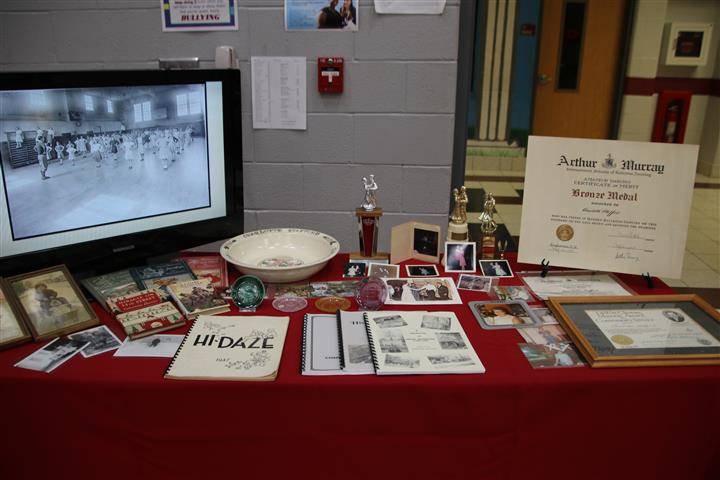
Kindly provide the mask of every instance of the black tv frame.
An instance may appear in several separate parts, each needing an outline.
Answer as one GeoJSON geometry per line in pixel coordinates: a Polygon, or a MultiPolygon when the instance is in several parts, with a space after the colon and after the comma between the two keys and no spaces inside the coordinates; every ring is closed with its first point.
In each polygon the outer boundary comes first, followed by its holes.
{"type": "Polygon", "coordinates": [[[142,70],[46,72],[22,72],[0,73],[0,90],[113,87],[197,83],[212,81],[222,81],[226,211],[224,217],[123,235],[18,255],[0,258],[0,276],[9,276],[64,263],[75,276],[83,277],[146,264],[148,259],[158,258],[185,249],[232,237],[244,233],[244,219],[242,161],[242,126],[240,70],[213,70],[142,70]]]}

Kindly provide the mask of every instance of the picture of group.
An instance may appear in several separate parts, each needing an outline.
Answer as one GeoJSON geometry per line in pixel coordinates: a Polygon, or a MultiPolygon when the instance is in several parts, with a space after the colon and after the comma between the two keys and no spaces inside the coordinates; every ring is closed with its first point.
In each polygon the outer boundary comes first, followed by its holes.
{"type": "Polygon", "coordinates": [[[359,0],[285,0],[285,21],[287,30],[304,30],[331,29],[349,31],[357,31],[358,27],[359,0]]]}
{"type": "Polygon", "coordinates": [[[384,280],[388,287],[388,295],[386,304],[390,305],[437,304],[451,304],[460,303],[460,298],[454,284],[453,279],[440,277],[423,279],[419,278],[405,279],[396,278],[384,280]]]}

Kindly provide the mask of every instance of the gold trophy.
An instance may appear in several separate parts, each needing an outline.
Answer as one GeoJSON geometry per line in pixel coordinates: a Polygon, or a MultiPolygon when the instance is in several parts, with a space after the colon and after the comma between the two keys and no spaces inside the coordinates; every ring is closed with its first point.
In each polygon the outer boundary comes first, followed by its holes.
{"type": "Polygon", "coordinates": [[[469,234],[467,220],[467,208],[468,200],[466,187],[461,185],[460,189],[455,188],[452,192],[455,205],[450,217],[450,222],[448,226],[447,240],[454,241],[469,241],[469,234]]]}
{"type": "Polygon", "coordinates": [[[480,245],[481,259],[495,259],[496,239],[495,232],[497,229],[497,224],[493,218],[493,212],[496,202],[491,193],[487,193],[485,199],[483,212],[479,217],[480,222],[481,240],[480,245]]]}

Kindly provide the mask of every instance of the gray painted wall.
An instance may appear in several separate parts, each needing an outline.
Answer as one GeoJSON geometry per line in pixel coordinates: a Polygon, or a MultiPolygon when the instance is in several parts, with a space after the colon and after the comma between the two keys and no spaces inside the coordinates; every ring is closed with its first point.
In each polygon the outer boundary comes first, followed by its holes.
{"type": "Polygon", "coordinates": [[[283,0],[239,0],[239,32],[162,33],[158,0],[0,0],[0,71],[157,68],[158,57],[200,57],[203,67],[212,67],[216,45],[234,45],[241,62],[243,81],[243,127],[246,216],[246,231],[264,227],[295,226],[313,228],[337,237],[343,251],[357,250],[357,224],[353,211],[362,199],[361,177],[374,173],[379,184],[378,203],[386,212],[381,222],[381,248],[388,248],[390,226],[414,219],[447,226],[451,170],[460,0],[448,0],[443,16],[376,16],[372,0],[360,0],[358,33],[284,31],[283,0]],[[308,118],[306,131],[252,130],[249,57],[253,55],[308,57],[308,118]],[[320,96],[316,88],[316,60],[318,56],[343,56],[346,61],[345,93],[340,96],[320,96]]]}

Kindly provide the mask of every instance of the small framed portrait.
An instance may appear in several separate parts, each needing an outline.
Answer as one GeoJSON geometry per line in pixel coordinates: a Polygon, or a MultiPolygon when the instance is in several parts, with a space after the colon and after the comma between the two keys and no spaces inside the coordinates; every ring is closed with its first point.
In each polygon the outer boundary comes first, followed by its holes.
{"type": "Polygon", "coordinates": [[[2,349],[30,341],[32,337],[25,323],[11,291],[2,279],[0,279],[0,349],[2,349]]]}
{"type": "Polygon", "coordinates": [[[398,278],[400,270],[399,265],[388,264],[370,263],[368,271],[368,276],[372,277],[387,278],[398,278]]]}
{"type": "Polygon", "coordinates": [[[476,244],[473,242],[453,242],[449,241],[445,243],[445,255],[444,259],[446,272],[476,272],[475,264],[476,260],[476,244]]]}
{"type": "Polygon", "coordinates": [[[92,309],[88,304],[68,270],[64,265],[7,278],[7,283],[17,300],[18,307],[26,321],[35,340],[42,340],[79,331],[99,324],[99,320],[92,309]]]}
{"type": "Polygon", "coordinates": [[[434,277],[439,276],[438,270],[435,265],[406,265],[406,272],[409,277],[434,277]]]}
{"type": "Polygon", "coordinates": [[[482,301],[478,302],[470,302],[469,305],[480,326],[485,329],[517,328],[540,325],[542,322],[531,310],[525,302],[521,301],[500,301],[496,302],[488,301],[482,301]]]}
{"type": "Polygon", "coordinates": [[[479,263],[483,276],[499,278],[511,278],[514,276],[508,260],[480,260],[479,263]]]}
{"type": "Polygon", "coordinates": [[[366,271],[366,267],[365,263],[355,262],[350,262],[345,265],[343,273],[343,278],[360,278],[364,276],[366,271]]]}

